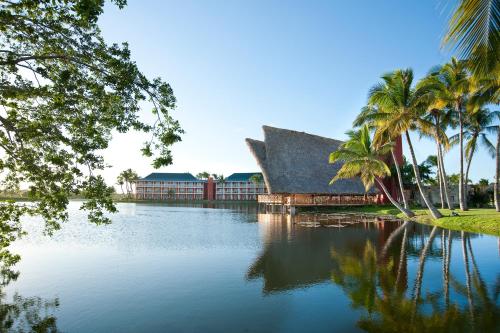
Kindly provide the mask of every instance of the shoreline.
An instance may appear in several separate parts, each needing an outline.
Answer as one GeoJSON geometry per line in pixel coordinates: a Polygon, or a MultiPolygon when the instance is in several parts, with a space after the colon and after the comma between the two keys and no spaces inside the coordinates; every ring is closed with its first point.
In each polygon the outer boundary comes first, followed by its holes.
{"type": "MultiPolygon", "coordinates": [[[[413,207],[416,217],[410,220],[420,223],[430,225],[435,225],[444,228],[453,230],[470,232],[487,234],[500,237],[500,213],[496,212],[494,208],[472,208],[468,211],[464,211],[454,210],[460,215],[452,217],[449,209],[438,209],[445,215],[440,220],[433,220],[426,209],[413,207]]],[[[406,219],[396,208],[390,205],[385,206],[327,207],[317,207],[304,209],[300,209],[299,212],[315,212],[319,213],[323,212],[356,213],[367,213],[379,215],[390,215],[402,219],[406,219]]],[[[142,200],[123,198],[114,198],[114,203],[161,204],[175,204],[184,205],[188,204],[201,205],[231,204],[234,205],[257,205],[258,203],[253,200],[248,201],[206,200],[142,200]]],[[[24,197],[0,197],[0,201],[17,201],[24,202],[37,201],[32,199],[24,197]]],[[[84,198],[74,197],[69,200],[74,201],[84,200],[84,198]]]]}
{"type": "Polygon", "coordinates": [[[308,211],[325,212],[364,213],[370,213],[380,215],[391,215],[398,218],[408,220],[412,220],[419,223],[430,225],[435,225],[443,228],[460,231],[487,234],[500,237],[500,213],[496,212],[494,208],[473,208],[463,212],[457,209],[455,211],[459,216],[451,216],[451,211],[448,209],[438,209],[444,216],[440,219],[436,220],[431,217],[426,209],[413,207],[416,216],[412,219],[406,219],[394,206],[365,206],[361,207],[345,207],[322,209],[312,209],[308,211]]]}

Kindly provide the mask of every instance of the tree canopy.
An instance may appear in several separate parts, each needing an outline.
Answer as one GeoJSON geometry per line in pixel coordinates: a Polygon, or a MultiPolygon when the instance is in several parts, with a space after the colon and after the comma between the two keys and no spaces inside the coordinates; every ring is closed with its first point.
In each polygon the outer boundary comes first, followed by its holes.
{"type": "MultiPolygon", "coordinates": [[[[3,188],[9,189],[25,183],[29,188],[29,196],[37,201],[29,205],[7,202],[0,203],[0,217],[2,224],[1,245],[6,246],[21,232],[20,218],[25,214],[43,216],[48,234],[59,227],[68,217],[66,209],[69,195],[84,194],[86,199],[81,208],[87,211],[89,220],[97,224],[111,222],[104,212],[114,212],[116,209],[111,199],[111,191],[98,172],[107,167],[101,153],[108,146],[114,130],[121,133],[132,131],[149,133],[150,139],[143,144],[142,153],[152,159],[154,168],[172,164],[171,145],[181,140],[182,128],[169,114],[176,102],[171,86],[160,78],[148,79],[133,61],[127,43],[106,45],[97,23],[104,6],[104,0],[20,0],[16,1],[0,1],[0,151],[0,169],[3,188]],[[142,106],[150,104],[155,120],[151,123],[142,120],[139,114],[142,106]]],[[[120,8],[126,5],[126,0],[112,0],[120,8]]]]}

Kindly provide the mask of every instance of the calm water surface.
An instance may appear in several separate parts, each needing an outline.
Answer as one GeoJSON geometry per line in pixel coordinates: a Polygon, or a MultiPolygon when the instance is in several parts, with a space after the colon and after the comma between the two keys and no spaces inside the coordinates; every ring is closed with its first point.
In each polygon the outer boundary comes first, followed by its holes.
{"type": "Polygon", "coordinates": [[[2,326],[52,326],[63,332],[387,332],[474,332],[500,332],[500,243],[497,237],[457,232],[415,224],[398,222],[365,222],[354,219],[335,221],[331,227],[315,227],[317,222],[329,222],[325,216],[299,215],[293,219],[287,215],[259,213],[256,206],[240,204],[206,208],[139,204],[121,204],[111,226],[90,226],[76,201],[71,202],[70,221],[52,238],[45,236],[38,220],[27,221],[29,236],[17,242],[12,249],[23,256],[17,267],[20,277],[3,285],[2,312],[12,312],[10,317],[3,315],[2,326]]]}

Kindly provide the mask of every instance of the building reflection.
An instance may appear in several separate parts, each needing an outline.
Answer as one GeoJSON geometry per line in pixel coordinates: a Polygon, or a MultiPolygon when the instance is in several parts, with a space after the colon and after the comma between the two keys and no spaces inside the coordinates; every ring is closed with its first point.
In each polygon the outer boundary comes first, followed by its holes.
{"type": "Polygon", "coordinates": [[[208,201],[204,202],[200,201],[184,201],[180,202],[141,202],[135,203],[136,205],[157,206],[170,207],[193,208],[225,209],[233,210],[233,211],[237,212],[253,214],[257,214],[259,207],[257,203],[252,201],[225,201],[221,202],[213,201],[208,201]]]}
{"type": "Polygon", "coordinates": [[[375,244],[383,245],[384,239],[388,238],[392,230],[398,227],[402,222],[387,223],[370,221],[366,219],[354,223],[345,221],[333,221],[337,225],[324,228],[319,233],[314,224],[326,222],[333,222],[320,215],[299,214],[294,216],[287,214],[266,214],[258,213],[258,217],[260,232],[264,241],[265,247],[263,251],[247,272],[247,279],[264,278],[264,294],[302,287],[330,280],[332,270],[337,266],[336,262],[331,255],[332,250],[343,252],[359,252],[363,250],[365,242],[368,240],[375,244]]]}
{"type": "Polygon", "coordinates": [[[261,254],[249,268],[247,274],[247,279],[263,279],[263,294],[279,293],[320,283],[332,283],[341,288],[350,301],[353,308],[363,312],[358,322],[359,327],[370,332],[500,332],[500,273],[497,267],[482,267],[488,270],[489,280],[485,280],[481,274],[471,239],[478,235],[441,229],[409,222],[386,222],[352,217],[350,221],[334,220],[330,221],[323,215],[298,215],[294,217],[284,214],[258,214],[259,225],[265,246],[261,254]]]}

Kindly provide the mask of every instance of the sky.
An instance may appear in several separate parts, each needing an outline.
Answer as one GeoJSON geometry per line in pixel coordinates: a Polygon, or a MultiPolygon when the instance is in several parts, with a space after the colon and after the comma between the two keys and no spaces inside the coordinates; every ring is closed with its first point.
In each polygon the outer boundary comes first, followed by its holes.
{"type": "MultiPolygon", "coordinates": [[[[151,165],[151,159],[142,156],[139,150],[146,137],[137,133],[116,134],[103,156],[111,167],[102,174],[112,184],[121,170],[132,167],[141,177],[153,172],[190,172],[194,174],[203,171],[229,176],[232,172],[252,172],[260,170],[245,143],[245,138],[263,139],[262,125],[291,129],[342,140],[360,109],[365,105],[369,88],[378,82],[383,73],[400,68],[413,68],[417,79],[425,75],[429,69],[450,59],[450,53],[439,47],[454,1],[440,0],[402,1],[398,0],[306,1],[250,1],[128,0],[128,6],[121,10],[109,3],[99,21],[103,36],[108,43],[128,42],[133,58],[148,77],[160,77],[171,85],[178,102],[172,116],[179,121],[185,132],[181,142],[173,147],[174,163],[156,171],[151,165]]],[[[473,161],[470,173],[472,181],[483,177],[493,181],[494,161],[481,149],[473,161]]],[[[436,154],[434,142],[413,135],[418,162],[423,161],[429,155],[436,154]]],[[[452,149],[445,159],[448,174],[458,172],[458,149],[452,149]]],[[[151,119],[149,106],[145,105],[142,115],[145,119],[151,119]]]]}

